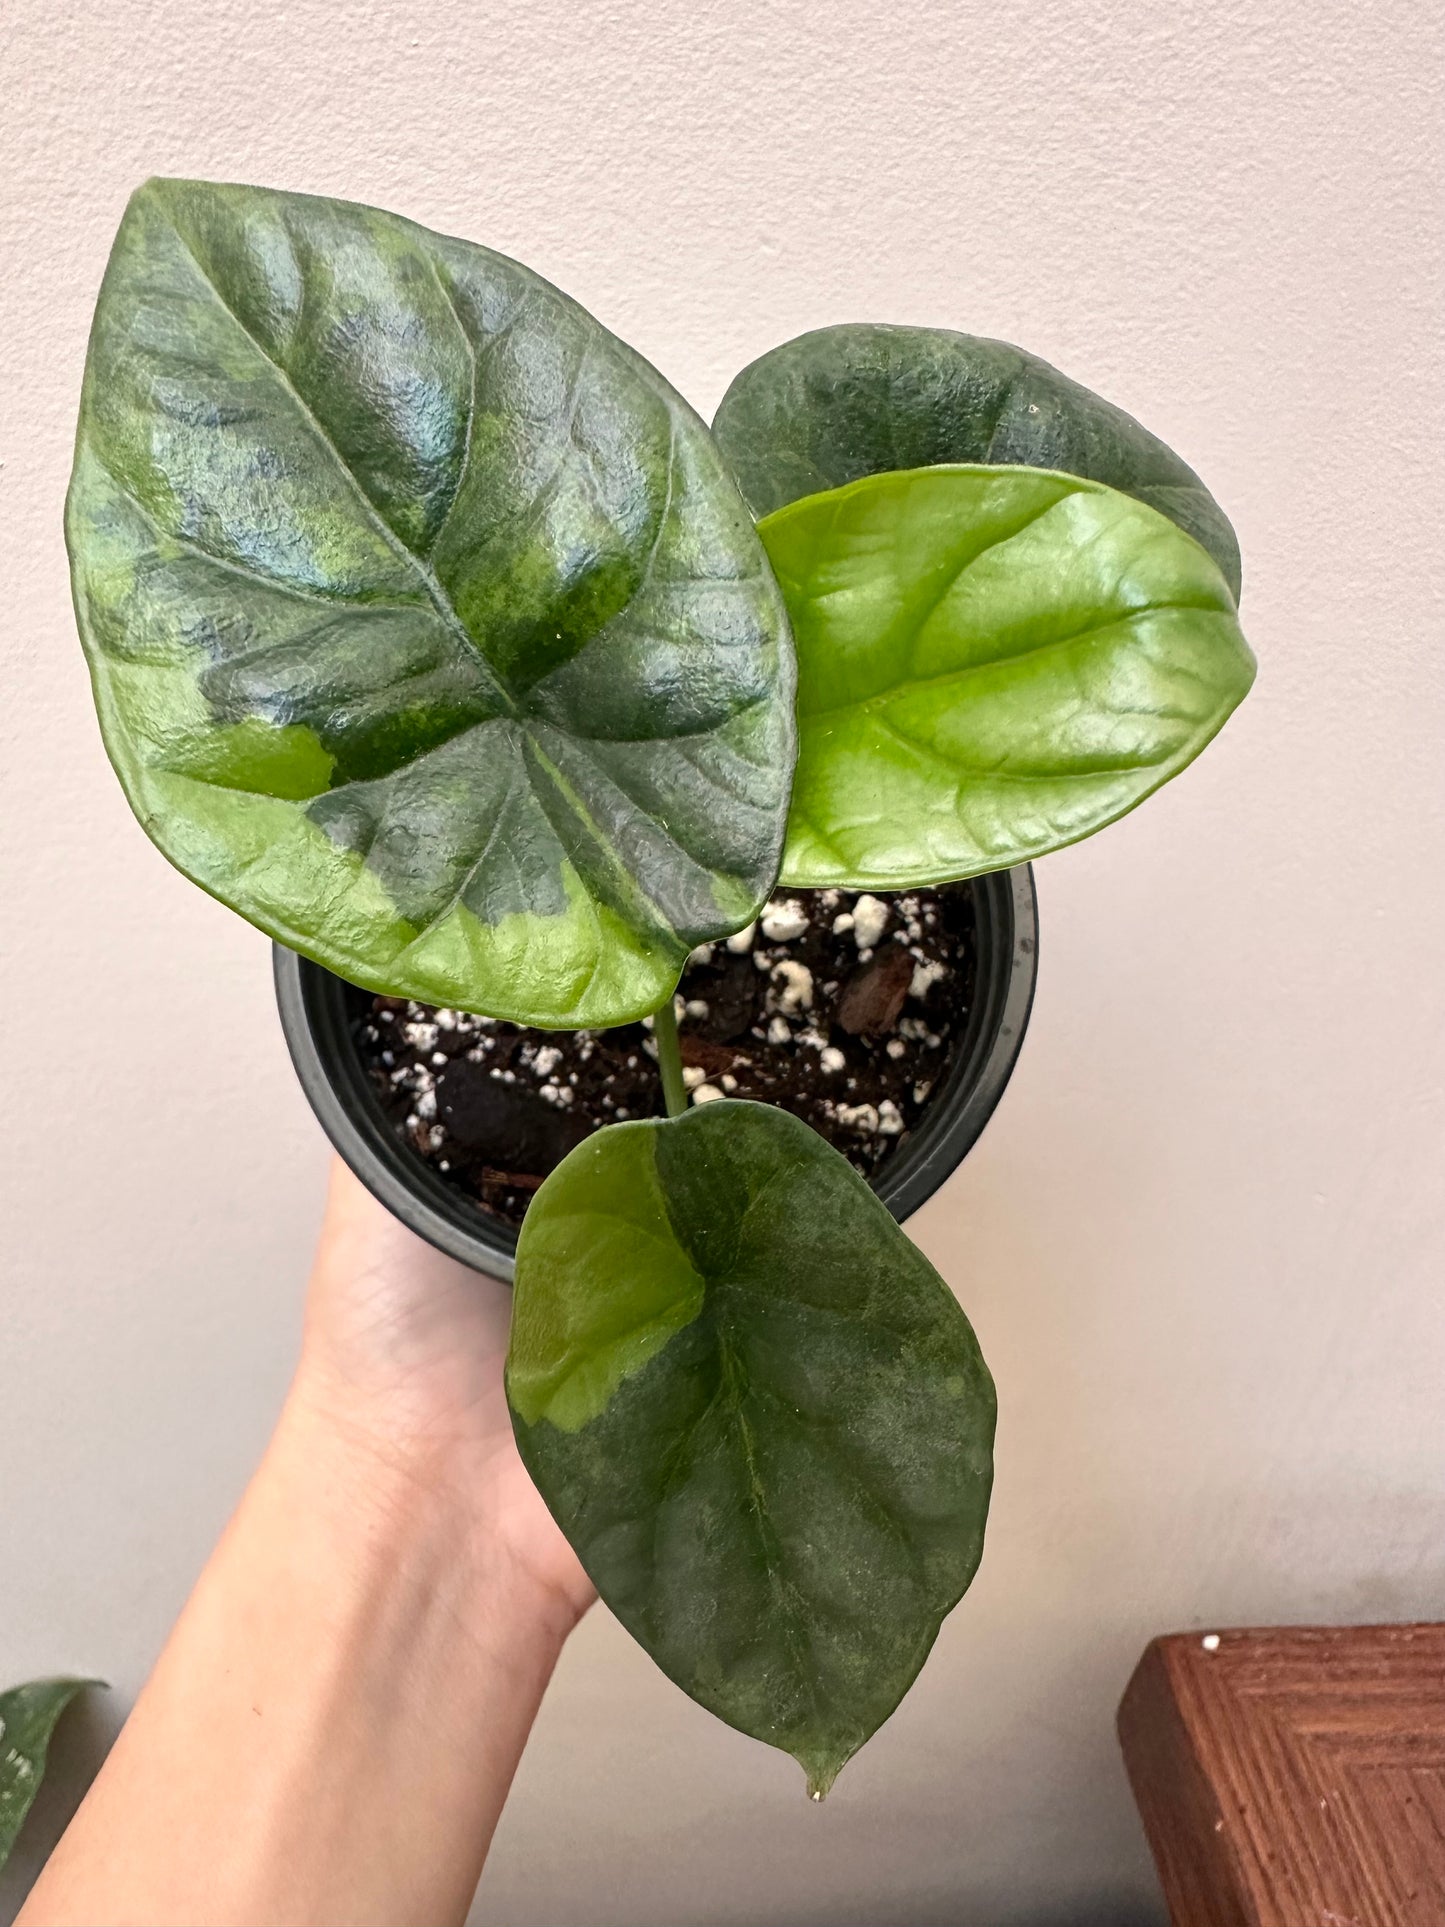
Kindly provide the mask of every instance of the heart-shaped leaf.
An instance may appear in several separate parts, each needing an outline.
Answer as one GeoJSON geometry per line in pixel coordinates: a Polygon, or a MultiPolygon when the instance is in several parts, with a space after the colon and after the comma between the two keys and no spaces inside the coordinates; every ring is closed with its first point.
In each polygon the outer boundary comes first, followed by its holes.
{"type": "Polygon", "coordinates": [[[870,474],[942,464],[1018,465],[1056,470],[1104,483],[1155,507],[1197,539],[1215,557],[1237,602],[1240,588],[1239,548],[1231,526],[1194,471],[1129,415],[1037,358],[1005,343],[940,329],[855,323],[804,334],[761,357],[736,376],[717,413],[713,430],[755,514],[765,516],[800,497],[835,488],[870,474]]]}
{"type": "Polygon", "coordinates": [[[59,1678],[32,1682],[0,1693],[0,1867],[4,1866],[42,1782],[51,1735],[67,1706],[85,1687],[105,1684],[94,1680],[59,1678]]]}
{"type": "Polygon", "coordinates": [[[1016,865],[1081,838],[1126,812],[1193,760],[1248,691],[1255,669],[1226,584],[1211,556],[1166,518],[1131,497],[1072,476],[1021,468],[941,467],[876,475],[778,511],[759,526],[791,614],[798,655],[799,753],[782,878],[801,887],[897,888],[942,882],[1016,865]]]}
{"type": "Polygon", "coordinates": [[[674,1682],[730,1724],[795,1756],[819,1795],[904,1695],[979,1563],[991,1478],[994,1390],[968,1322],[940,1278],[849,1164],[795,1117],[767,1106],[722,1100],[673,1119],[610,1126],[579,1146],[539,1189],[520,1234],[508,1386],[518,1444],[534,1480],[608,1605],[674,1682]]]}
{"type": "Polygon", "coordinates": [[[618,1023],[655,1006],[675,982],[690,946],[748,923],[776,877],[792,759],[792,666],[784,616],[746,511],[705,429],[655,371],[560,293],[515,262],[368,207],[252,189],[156,180],[136,193],[118,235],[94,320],[68,517],[76,601],[106,743],[141,823],[179,868],[273,935],[367,987],[546,1025],[618,1023]]]}

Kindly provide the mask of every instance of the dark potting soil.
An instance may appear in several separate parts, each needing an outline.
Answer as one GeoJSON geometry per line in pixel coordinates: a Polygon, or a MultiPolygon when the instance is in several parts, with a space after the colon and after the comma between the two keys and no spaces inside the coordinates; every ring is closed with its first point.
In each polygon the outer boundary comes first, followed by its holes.
{"type": "MultiPolygon", "coordinates": [[[[972,887],[968,883],[886,897],[832,890],[779,892],[751,929],[693,952],[683,976],[676,1005],[685,1078],[692,1105],[729,1095],[777,1104],[805,1120],[872,1179],[916,1124],[965,1027],[977,976],[972,887]]],[[[402,999],[376,997],[355,1023],[358,1046],[396,1131],[450,1183],[485,1210],[516,1227],[543,1178],[591,1129],[665,1112],[650,1019],[606,1030],[544,1031],[402,999]]]]}

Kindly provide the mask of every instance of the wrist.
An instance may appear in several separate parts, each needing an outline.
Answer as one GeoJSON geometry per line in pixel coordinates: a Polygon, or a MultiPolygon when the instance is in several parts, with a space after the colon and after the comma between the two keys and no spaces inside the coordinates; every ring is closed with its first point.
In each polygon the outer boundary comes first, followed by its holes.
{"type": "Polygon", "coordinates": [[[292,1490],[341,1568],[364,1588],[379,1582],[422,1591],[440,1601],[454,1600],[460,1615],[511,1645],[520,1637],[553,1660],[586,1607],[531,1569],[510,1544],[505,1513],[484,1460],[426,1432],[400,1429],[382,1415],[303,1368],[289,1392],[267,1455],[266,1468],[292,1490]]]}

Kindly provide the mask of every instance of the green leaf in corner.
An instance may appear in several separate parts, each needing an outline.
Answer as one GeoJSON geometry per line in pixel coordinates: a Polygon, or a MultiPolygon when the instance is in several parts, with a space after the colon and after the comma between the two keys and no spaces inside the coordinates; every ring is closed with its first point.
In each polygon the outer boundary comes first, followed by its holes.
{"type": "Polygon", "coordinates": [[[654,1008],[674,985],[690,947],[750,922],[777,875],[793,756],[792,661],[785,617],[746,509],[705,428],[657,372],[566,297],[514,261],[366,206],[240,187],[156,179],[134,195],[115,242],[92,329],[67,521],[77,610],[107,749],[143,827],[179,868],[269,933],[365,986],[544,1025],[612,1025],[654,1008]]]}
{"type": "Polygon", "coordinates": [[[0,1868],[6,1863],[39,1788],[45,1770],[49,1741],[61,1716],[74,1697],[88,1686],[103,1686],[103,1681],[67,1678],[37,1681],[0,1693],[0,1868]]]}
{"type": "Polygon", "coordinates": [[[1237,603],[1240,589],[1240,549],[1228,520],[1194,471],[1138,421],[1041,360],[1009,344],[943,329],[849,323],[803,334],[760,357],[736,376],[716,414],[713,431],[755,515],[764,516],[803,496],[836,488],[870,474],[935,465],[1015,465],[1056,470],[1104,483],[1149,504],[1174,521],[1214,556],[1237,603]]]}
{"type": "Polygon", "coordinates": [[[791,615],[797,651],[799,753],[782,875],[793,886],[895,888],[943,882],[1016,865],[1084,837],[1132,808],[1196,757],[1248,691],[1255,671],[1227,583],[1207,552],[1162,515],[1129,496],[1067,474],[1020,468],[945,466],[879,474],[779,510],[759,526],[791,615]]]}
{"type": "Polygon", "coordinates": [[[941,1280],[846,1161],[790,1113],[723,1099],[674,1119],[609,1126],[572,1152],[537,1192],[519,1239],[508,1389],[518,1446],[535,1482],[610,1608],[676,1684],[731,1725],[794,1755],[817,1796],[900,1702],[979,1563],[990,1487],[994,1389],[968,1321],[941,1280]]]}

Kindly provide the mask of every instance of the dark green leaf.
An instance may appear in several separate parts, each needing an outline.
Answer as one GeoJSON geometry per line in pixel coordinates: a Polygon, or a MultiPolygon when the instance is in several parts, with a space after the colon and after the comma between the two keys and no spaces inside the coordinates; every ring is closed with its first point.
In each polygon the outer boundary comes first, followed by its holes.
{"type": "Polygon", "coordinates": [[[1079,839],[1126,812],[1193,760],[1248,691],[1255,669],[1226,584],[1210,555],[1163,516],[1128,496],[1071,476],[1023,468],[944,467],[880,474],[780,510],[759,526],[791,614],[798,655],[799,754],[782,876],[791,885],[890,888],[936,883],[1012,866],[1079,839]]]}
{"type": "Polygon", "coordinates": [[[49,1743],[56,1725],[71,1700],[87,1686],[101,1686],[104,1682],[69,1678],[37,1681],[0,1693],[0,1868],[8,1858],[43,1779],[49,1743]]]}
{"type": "Polygon", "coordinates": [[[795,1756],[818,1794],[899,1703],[979,1563],[991,1479],[994,1391],[968,1322],[941,1280],[846,1161],[788,1112],[721,1100],[677,1118],[608,1127],[577,1148],[537,1192],[520,1236],[508,1388],[519,1446],[532,1476],[608,1605],[674,1682],[728,1723],[795,1756]]]}
{"type": "Polygon", "coordinates": [[[1155,506],[1213,554],[1237,602],[1240,585],[1239,549],[1231,526],[1194,471],[1134,419],[1037,358],[1007,344],[941,329],[860,324],[832,327],[805,334],[764,355],[737,375],[717,413],[713,431],[756,515],[764,516],[802,496],[825,491],[874,473],[943,464],[1018,465],[1057,470],[1103,483],[1155,506]]]}
{"type": "Polygon", "coordinates": [[[792,760],[791,661],[784,617],[747,514],[704,428],[656,372],[555,289],[508,259],[363,206],[237,187],[154,180],[134,196],[120,229],[94,320],[68,516],[76,601],[106,743],[141,823],[179,868],[270,933],[366,986],[542,1024],[614,1024],[655,1006],[675,982],[690,945],[746,924],[775,879],[792,760]]]}

